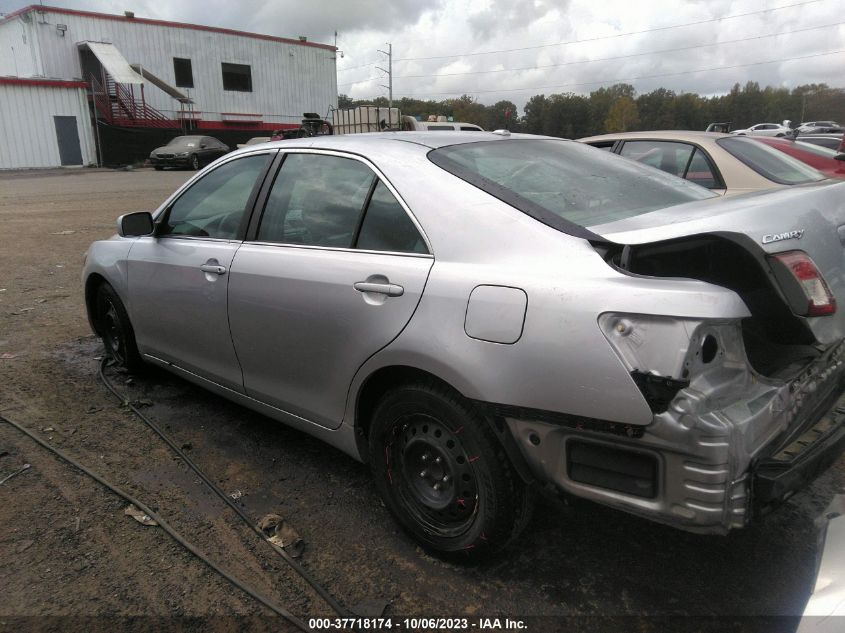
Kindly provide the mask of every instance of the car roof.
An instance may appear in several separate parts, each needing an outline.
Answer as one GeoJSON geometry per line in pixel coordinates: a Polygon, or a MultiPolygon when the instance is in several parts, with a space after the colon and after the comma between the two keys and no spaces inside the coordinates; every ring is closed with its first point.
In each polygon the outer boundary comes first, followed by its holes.
{"type": "Polygon", "coordinates": [[[604,141],[634,139],[669,140],[701,144],[714,142],[718,139],[723,138],[732,137],[732,135],[718,132],[708,132],[688,130],[659,130],[657,131],[627,132],[619,133],[615,133],[586,137],[578,139],[581,142],[590,143],[600,141],[604,141]]]}
{"type": "Polygon", "coordinates": [[[310,148],[333,149],[365,153],[382,143],[393,143],[402,142],[429,150],[452,145],[481,142],[497,142],[511,140],[546,140],[567,141],[557,137],[512,133],[476,131],[398,131],[396,132],[383,132],[317,136],[275,141],[262,145],[262,149],[271,148],[310,148]]]}

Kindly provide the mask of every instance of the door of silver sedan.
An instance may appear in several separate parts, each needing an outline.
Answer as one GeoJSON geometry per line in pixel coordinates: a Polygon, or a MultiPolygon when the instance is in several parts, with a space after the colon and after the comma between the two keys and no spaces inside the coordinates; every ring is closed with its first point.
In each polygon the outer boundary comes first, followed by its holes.
{"type": "Polygon", "coordinates": [[[269,192],[263,213],[250,230],[254,233],[238,251],[233,262],[229,282],[229,325],[242,370],[247,395],[330,428],[340,426],[348,390],[357,369],[371,356],[401,333],[420,300],[433,260],[423,233],[404,207],[395,191],[364,160],[339,154],[301,151],[288,153],[269,192]]]}
{"type": "Polygon", "coordinates": [[[139,238],[130,251],[128,259],[128,283],[131,293],[130,313],[140,351],[162,359],[236,391],[243,392],[242,374],[230,337],[227,310],[227,283],[232,260],[241,243],[246,214],[272,155],[264,152],[227,162],[209,172],[185,190],[160,217],[154,236],[139,238]]]}

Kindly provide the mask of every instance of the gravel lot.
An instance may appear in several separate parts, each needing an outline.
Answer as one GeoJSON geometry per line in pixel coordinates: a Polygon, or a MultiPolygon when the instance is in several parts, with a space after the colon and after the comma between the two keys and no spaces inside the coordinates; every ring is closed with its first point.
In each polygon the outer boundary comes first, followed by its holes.
{"type": "MultiPolygon", "coordinates": [[[[544,502],[518,545],[497,559],[475,566],[457,566],[428,557],[397,529],[372,489],[366,468],[326,445],[207,393],[166,373],[154,371],[142,377],[109,373],[128,400],[151,401],[145,409],[227,492],[242,491],[239,502],[252,517],[275,511],[290,520],[307,543],[302,563],[347,606],[384,598],[388,615],[469,616],[573,616],[558,628],[597,631],[598,616],[645,616],[636,623],[622,618],[619,630],[665,630],[656,616],[703,616],[676,621],[675,630],[789,630],[790,619],[717,621],[711,616],[784,616],[800,613],[811,589],[817,548],[814,519],[845,484],[845,459],[763,522],[725,537],[698,537],[587,503],[544,502]]],[[[190,172],[61,170],[0,175],[0,411],[145,501],[221,565],[303,618],[329,615],[328,607],[195,479],[153,433],[116,401],[96,378],[101,347],[86,323],[79,276],[84,251],[91,241],[109,236],[119,213],[156,207],[190,172]]],[[[176,616],[193,616],[239,628],[263,629],[277,624],[259,604],[224,581],[177,545],[160,529],[143,526],[123,514],[125,503],[6,425],[0,423],[0,478],[29,462],[32,468],[0,485],[0,623],[35,630],[48,621],[23,616],[73,616],[59,622],[93,624],[140,616],[160,628],[176,627],[176,616]]]]}

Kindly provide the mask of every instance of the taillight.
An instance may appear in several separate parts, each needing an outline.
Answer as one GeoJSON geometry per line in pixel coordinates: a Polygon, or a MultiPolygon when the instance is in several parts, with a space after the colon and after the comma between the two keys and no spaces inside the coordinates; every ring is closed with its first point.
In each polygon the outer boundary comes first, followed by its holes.
{"type": "Polygon", "coordinates": [[[789,270],[798,282],[808,302],[805,316],[820,316],[829,315],[836,312],[836,301],[824,279],[812,259],[804,251],[796,250],[772,255],[789,270]]]}

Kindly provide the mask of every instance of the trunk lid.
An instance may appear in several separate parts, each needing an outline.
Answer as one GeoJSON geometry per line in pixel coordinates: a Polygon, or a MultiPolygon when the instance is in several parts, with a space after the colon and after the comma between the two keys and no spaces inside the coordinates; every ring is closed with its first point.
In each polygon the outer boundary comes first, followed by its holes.
{"type": "MultiPolygon", "coordinates": [[[[839,340],[845,335],[845,199],[845,183],[822,182],[727,198],[714,198],[680,205],[589,228],[594,232],[615,243],[632,247],[698,236],[716,235],[739,244],[765,265],[766,255],[796,250],[804,251],[810,256],[823,276],[838,305],[836,314],[819,317],[802,317],[819,343],[829,344],[839,340]]],[[[771,270],[766,267],[770,279],[781,291],[771,270]]]]}

